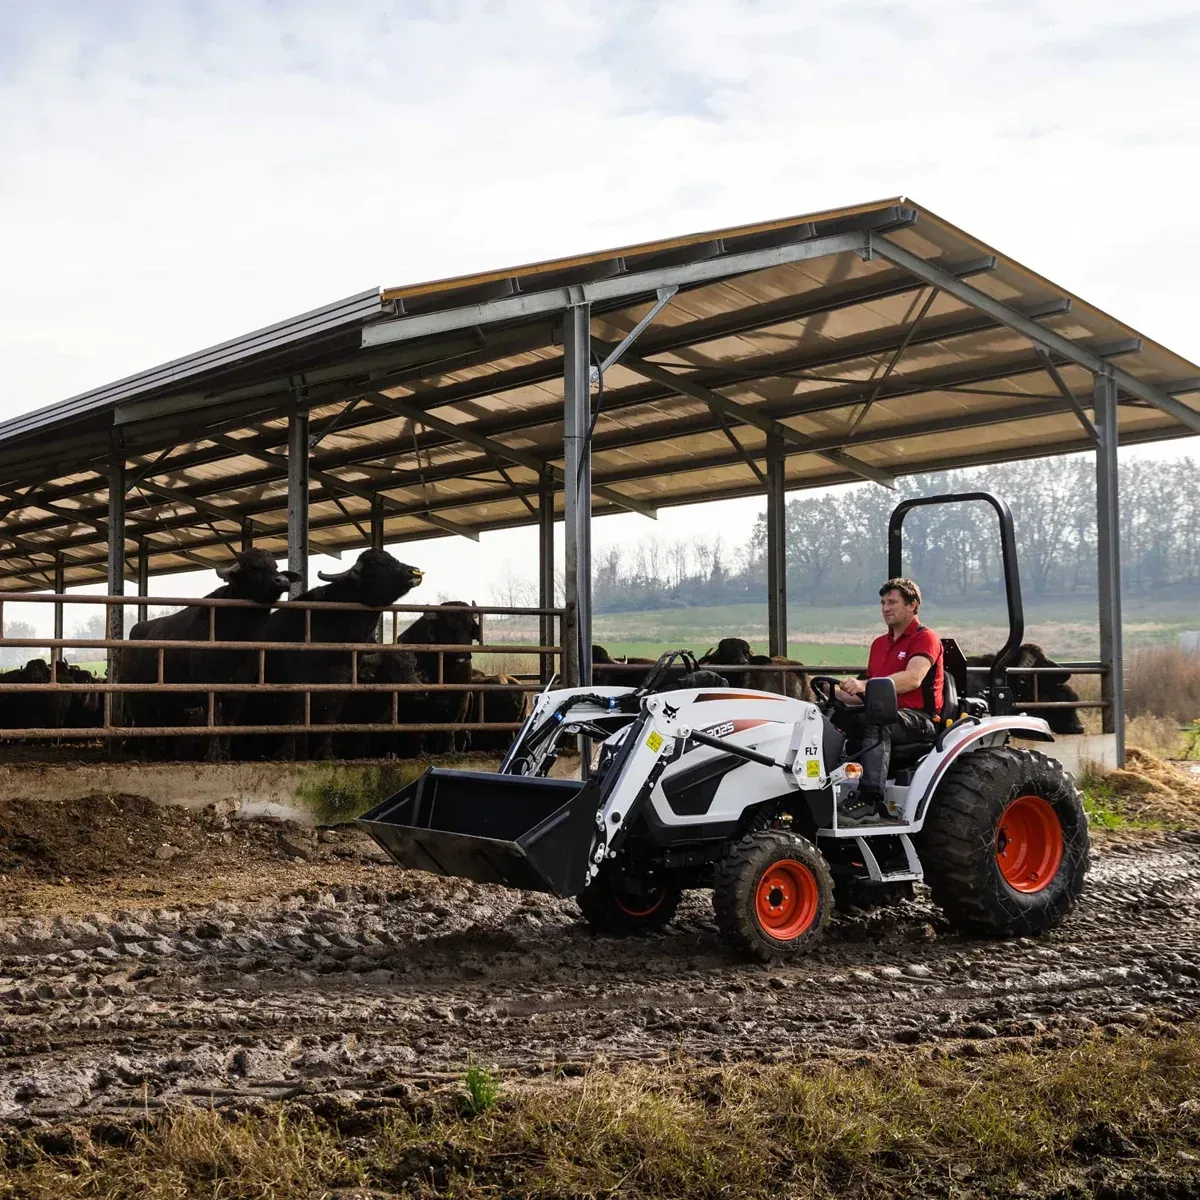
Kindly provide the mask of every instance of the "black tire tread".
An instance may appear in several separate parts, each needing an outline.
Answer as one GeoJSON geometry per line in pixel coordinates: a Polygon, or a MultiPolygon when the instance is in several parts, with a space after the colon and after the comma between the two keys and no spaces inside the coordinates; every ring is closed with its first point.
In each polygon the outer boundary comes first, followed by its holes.
{"type": "Polygon", "coordinates": [[[948,770],[935,795],[917,846],[933,899],[956,927],[966,931],[1010,936],[1043,933],[1058,926],[1074,908],[1082,892],[1088,863],[1089,841],[1087,819],[1077,787],[1059,762],[1039,753],[1006,746],[983,748],[965,753],[948,770]],[[997,820],[1018,790],[1032,791],[1051,802],[1064,820],[1064,859],[1055,882],[1041,893],[1017,894],[1002,881],[992,848],[997,820]]]}
{"type": "Polygon", "coordinates": [[[586,923],[596,932],[606,936],[620,937],[654,932],[663,928],[673,920],[683,893],[681,888],[670,882],[664,883],[667,893],[662,904],[647,916],[636,916],[625,911],[616,904],[609,877],[603,872],[575,899],[586,923]]]}
{"type": "Polygon", "coordinates": [[[833,910],[833,881],[824,857],[808,840],[786,830],[756,830],[736,842],[717,866],[714,880],[713,903],[716,923],[726,939],[746,956],[767,962],[807,953],[823,938],[833,910]],[[816,919],[806,932],[793,943],[780,943],[764,934],[754,915],[754,898],[759,880],[770,862],[790,857],[803,862],[815,875],[822,900],[816,919]]]}

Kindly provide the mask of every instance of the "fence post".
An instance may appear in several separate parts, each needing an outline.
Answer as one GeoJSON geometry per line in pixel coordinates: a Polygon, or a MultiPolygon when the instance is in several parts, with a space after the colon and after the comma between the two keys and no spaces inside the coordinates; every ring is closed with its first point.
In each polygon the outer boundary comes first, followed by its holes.
{"type": "MultiPolygon", "coordinates": [[[[140,597],[148,597],[149,560],[148,555],[148,543],[146,537],[141,537],[138,542],[137,559],[137,592],[140,597]]],[[[140,604],[137,609],[139,622],[144,622],[148,620],[148,605],[140,604]]]]}
{"type": "MultiPolygon", "coordinates": [[[[108,592],[110,596],[123,596],[125,592],[125,525],[126,465],[122,451],[114,449],[109,472],[108,521],[108,592]]],[[[121,640],[124,636],[124,608],[119,605],[107,606],[106,633],[109,640],[121,640]]],[[[108,682],[120,682],[120,656],[114,648],[106,651],[108,682]]],[[[122,698],[119,693],[111,693],[107,714],[111,724],[122,724],[123,711],[122,698]]]]}
{"type": "Polygon", "coordinates": [[[1117,766],[1125,766],[1125,736],[1123,678],[1123,644],[1119,539],[1118,408],[1116,382],[1109,374],[1095,374],[1094,379],[1093,406],[1099,441],[1096,453],[1097,547],[1098,563],[1100,660],[1109,669],[1101,677],[1101,697],[1107,706],[1102,712],[1102,730],[1115,736],[1117,766]]]}
{"type": "Polygon", "coordinates": [[[302,578],[290,586],[289,597],[295,598],[308,588],[309,529],[308,507],[309,479],[309,414],[307,408],[298,408],[288,418],[288,569],[299,574],[302,578]]]}
{"type": "MultiPolygon", "coordinates": [[[[539,608],[553,608],[555,600],[554,587],[554,514],[555,480],[552,473],[548,469],[542,471],[539,482],[539,608]]],[[[555,629],[554,616],[544,613],[539,620],[539,639],[542,645],[554,645],[555,629]]],[[[543,654],[540,661],[540,680],[543,685],[548,684],[555,671],[554,655],[543,654]]],[[[563,667],[561,663],[558,668],[561,674],[563,667]]]]}
{"type": "MultiPolygon", "coordinates": [[[[54,592],[61,597],[65,592],[65,558],[61,551],[55,553],[54,578],[54,592]]],[[[54,638],[61,641],[64,637],[64,605],[61,600],[54,603],[54,638]]],[[[62,647],[55,647],[52,659],[65,658],[65,653],[62,647]]]]}
{"type": "Polygon", "coordinates": [[[591,450],[588,438],[590,425],[590,306],[587,302],[573,305],[566,311],[563,330],[564,354],[564,509],[565,537],[566,611],[563,634],[568,686],[589,686],[591,681],[591,450]]]}
{"type": "Polygon", "coordinates": [[[786,459],[782,439],[775,435],[769,435],[767,441],[767,587],[769,655],[787,655],[786,551],[785,468],[786,459]]]}

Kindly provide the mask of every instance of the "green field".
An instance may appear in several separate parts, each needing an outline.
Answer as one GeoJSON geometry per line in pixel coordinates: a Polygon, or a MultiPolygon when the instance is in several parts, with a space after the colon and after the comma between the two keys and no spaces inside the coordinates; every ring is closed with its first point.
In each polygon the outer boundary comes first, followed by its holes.
{"type": "MultiPolygon", "coordinates": [[[[865,645],[856,646],[832,643],[802,642],[789,642],[787,656],[800,662],[814,665],[847,666],[861,666],[865,664],[867,651],[865,645]]],[[[646,641],[607,641],[602,643],[613,657],[634,657],[655,658],[668,649],[689,649],[699,657],[713,645],[713,641],[706,642],[693,640],[682,640],[678,646],[646,641]]],[[[758,642],[750,640],[753,652],[766,654],[767,648],[765,640],[758,642]]]]}

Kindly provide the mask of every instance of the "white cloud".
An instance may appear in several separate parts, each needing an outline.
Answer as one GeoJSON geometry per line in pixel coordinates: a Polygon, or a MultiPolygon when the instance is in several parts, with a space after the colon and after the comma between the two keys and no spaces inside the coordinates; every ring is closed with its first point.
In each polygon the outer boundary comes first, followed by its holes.
{"type": "MultiPolygon", "coordinates": [[[[1191,282],[1200,270],[1200,218],[1195,212],[1199,22],[1192,0],[1063,0],[1055,6],[1018,0],[697,0],[360,2],[236,0],[18,0],[0,6],[0,226],[5,232],[0,416],[8,416],[352,292],[904,192],[1193,360],[1200,357],[1191,282]]],[[[457,545],[425,543],[412,557],[444,558],[449,579],[462,564],[491,561],[457,545]]],[[[702,515],[671,516],[672,529],[702,515]]]]}

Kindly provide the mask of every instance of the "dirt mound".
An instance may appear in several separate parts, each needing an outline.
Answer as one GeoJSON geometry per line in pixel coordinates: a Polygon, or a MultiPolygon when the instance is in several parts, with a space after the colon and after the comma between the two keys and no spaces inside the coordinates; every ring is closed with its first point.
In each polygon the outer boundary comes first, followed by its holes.
{"type": "Polygon", "coordinates": [[[159,805],[144,797],[126,794],[95,794],[67,800],[20,798],[0,802],[0,874],[22,873],[29,879],[83,882],[147,871],[161,871],[166,864],[179,865],[201,855],[227,857],[220,851],[260,851],[267,847],[280,853],[280,834],[286,827],[233,821],[213,808],[199,812],[159,805]]]}
{"type": "Polygon", "coordinates": [[[1195,829],[1200,827],[1200,777],[1174,764],[1164,761],[1137,747],[1128,747],[1126,769],[1113,771],[1104,778],[1127,815],[1195,829]]]}

